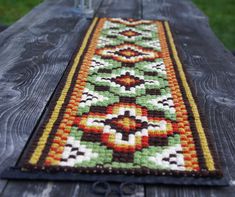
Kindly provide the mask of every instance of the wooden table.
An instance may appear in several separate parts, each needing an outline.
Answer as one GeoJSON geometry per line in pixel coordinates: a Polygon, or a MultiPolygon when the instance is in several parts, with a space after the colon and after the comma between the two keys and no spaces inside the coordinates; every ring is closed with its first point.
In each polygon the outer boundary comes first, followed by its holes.
{"type": "MultiPolygon", "coordinates": [[[[85,30],[91,22],[73,8],[73,0],[47,0],[9,28],[0,34],[0,165],[0,173],[7,167],[14,165],[28,139],[47,107],[48,103],[64,72],[75,48],[83,38],[85,30]]],[[[94,8],[96,16],[103,17],[125,17],[151,19],[160,19],[169,20],[175,37],[175,41],[183,63],[192,81],[197,94],[200,105],[209,121],[209,127],[213,133],[226,175],[231,180],[235,179],[235,84],[235,58],[224,47],[211,30],[208,24],[208,18],[189,1],[184,0],[95,0],[94,8]]],[[[8,181],[0,180],[0,191],[4,197],[25,196],[94,196],[91,192],[91,184],[77,182],[50,182],[8,181]]],[[[135,196],[222,196],[235,196],[235,183],[231,181],[231,186],[224,188],[209,187],[163,186],[159,185],[147,186],[139,185],[135,196]]]]}

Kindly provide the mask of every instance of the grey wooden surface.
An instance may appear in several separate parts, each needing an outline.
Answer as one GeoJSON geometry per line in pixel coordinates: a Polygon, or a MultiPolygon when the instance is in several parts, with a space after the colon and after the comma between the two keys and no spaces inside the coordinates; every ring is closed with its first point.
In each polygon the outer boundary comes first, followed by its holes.
{"type": "MultiPolygon", "coordinates": [[[[8,166],[14,165],[30,135],[43,114],[53,93],[61,78],[76,46],[82,39],[90,21],[73,9],[73,0],[47,0],[15,24],[0,34],[0,165],[0,173],[8,166]]],[[[234,131],[235,109],[235,58],[229,53],[215,36],[208,25],[208,18],[188,0],[94,0],[95,4],[96,15],[102,17],[125,17],[169,20],[172,28],[178,50],[182,61],[192,81],[197,94],[200,105],[209,121],[209,127],[215,138],[218,149],[226,174],[231,180],[235,179],[234,159],[235,147],[234,143],[235,137],[234,131]]],[[[0,180],[0,192],[2,196],[96,196],[91,193],[91,185],[86,183],[47,182],[7,181],[0,180]]],[[[150,186],[139,185],[135,196],[234,196],[235,186],[224,188],[204,187],[150,186]]]]}

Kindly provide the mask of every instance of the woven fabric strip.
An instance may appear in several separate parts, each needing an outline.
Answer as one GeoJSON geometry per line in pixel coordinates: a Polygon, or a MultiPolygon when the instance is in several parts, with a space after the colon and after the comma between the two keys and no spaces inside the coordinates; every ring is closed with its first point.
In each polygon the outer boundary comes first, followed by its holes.
{"type": "Polygon", "coordinates": [[[22,170],[27,171],[35,170],[44,171],[73,172],[91,174],[157,175],[177,176],[221,177],[221,173],[214,151],[200,113],[182,65],[177,53],[168,22],[114,18],[95,18],[87,32],[82,44],[73,59],[57,91],[54,99],[49,108],[49,112],[40,128],[32,139],[19,165],[22,170]]]}

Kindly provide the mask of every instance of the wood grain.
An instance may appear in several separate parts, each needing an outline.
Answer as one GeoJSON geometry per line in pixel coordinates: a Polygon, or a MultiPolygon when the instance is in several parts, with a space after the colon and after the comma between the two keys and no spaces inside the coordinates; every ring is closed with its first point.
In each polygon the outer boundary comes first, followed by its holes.
{"type": "MultiPolygon", "coordinates": [[[[1,88],[0,98],[4,105],[0,105],[0,109],[3,115],[0,121],[3,132],[1,134],[1,154],[2,158],[1,162],[0,172],[9,166],[13,166],[22,151],[24,146],[38,121],[40,120],[48,104],[51,97],[63,74],[75,48],[82,39],[85,31],[90,22],[82,16],[74,9],[72,0],[62,0],[58,1],[52,0],[48,0],[38,7],[25,17],[12,26],[11,29],[3,34],[0,39],[0,43],[3,43],[0,54],[0,59],[4,60],[0,69],[1,76],[0,80],[4,84],[1,88]],[[7,46],[6,50],[3,46],[7,46]]],[[[91,195],[91,183],[82,183],[82,191],[79,183],[43,182],[36,181],[32,182],[26,181],[8,181],[8,183],[0,181],[0,193],[2,189],[2,196],[29,196],[33,195],[38,196],[65,196],[65,194],[72,196],[87,194],[91,195]]],[[[117,6],[125,13],[128,11],[126,17],[140,18],[140,5],[133,0],[127,2],[122,1],[122,3],[106,1],[102,5],[102,13],[112,15],[117,17],[119,12],[117,6]]],[[[138,196],[144,196],[144,186],[138,186],[137,190],[138,196]]],[[[93,5],[96,10],[100,4],[100,1],[96,1],[93,5]]]]}
{"type": "MultiPolygon", "coordinates": [[[[0,89],[0,144],[0,173],[7,167],[14,165],[37,122],[41,116],[68,63],[75,48],[80,41],[85,30],[89,23],[84,17],[70,8],[71,0],[66,6],[63,2],[55,3],[48,1],[39,6],[26,16],[8,29],[0,34],[0,80],[1,84],[0,89]]],[[[0,181],[0,192],[6,183],[2,181],[0,181]]]]}
{"type": "MultiPolygon", "coordinates": [[[[29,136],[40,119],[70,59],[74,49],[83,36],[89,22],[74,9],[72,0],[48,0],[41,5],[11,27],[0,34],[0,113],[0,173],[6,166],[13,165],[20,154],[29,136]]],[[[219,153],[222,159],[222,164],[225,169],[225,173],[231,180],[235,178],[234,142],[235,102],[235,58],[224,47],[216,37],[208,25],[208,18],[189,1],[185,0],[104,0],[95,15],[102,17],[121,17],[169,20],[180,56],[183,63],[196,91],[200,105],[209,121],[209,127],[214,136],[219,153]]],[[[4,196],[47,196],[92,196],[90,183],[67,183],[15,181],[4,182],[0,181],[0,193],[4,196]]],[[[140,184],[136,196],[178,196],[233,196],[235,191],[234,185],[226,188],[200,187],[148,186],[144,188],[140,184]]]]}
{"type": "MultiPolygon", "coordinates": [[[[80,183],[80,189],[78,195],[79,196],[83,197],[84,196],[94,197],[99,196],[103,196],[101,195],[94,194],[91,190],[91,185],[86,183],[80,183]]],[[[128,195],[128,197],[144,197],[144,189],[143,185],[136,185],[135,193],[132,195],[128,195]]],[[[111,186],[111,188],[113,192],[111,196],[119,196],[116,194],[118,194],[117,192],[119,189],[120,184],[114,183],[112,183],[111,186]]],[[[125,196],[127,196],[126,194],[125,196]]]]}
{"type": "Polygon", "coordinates": [[[142,0],[104,0],[102,3],[102,5],[97,12],[96,16],[97,15],[99,17],[114,17],[119,18],[117,17],[130,18],[142,18],[142,0]]]}
{"type": "Polygon", "coordinates": [[[80,188],[81,190],[80,184],[76,183],[66,182],[56,182],[58,183],[50,182],[45,182],[31,181],[33,182],[25,181],[13,181],[15,182],[10,182],[7,186],[2,196],[7,197],[19,197],[17,196],[29,197],[33,196],[34,197],[56,197],[75,196],[79,196],[80,188]]]}
{"type": "MultiPolygon", "coordinates": [[[[217,149],[220,156],[225,176],[234,179],[235,173],[234,167],[235,165],[235,148],[234,143],[235,137],[234,133],[235,111],[235,77],[235,57],[227,50],[224,47],[211,30],[208,24],[208,20],[191,2],[184,0],[180,1],[168,0],[145,0],[143,6],[143,17],[147,19],[163,19],[169,21],[172,29],[178,51],[183,64],[196,92],[200,107],[206,116],[209,124],[209,129],[213,136],[216,143],[217,149]]],[[[172,187],[166,186],[152,187],[146,186],[146,192],[147,196],[171,196],[175,193],[175,196],[234,196],[235,187],[231,186],[227,188],[216,188],[210,187],[206,188],[200,187],[172,187]]]]}

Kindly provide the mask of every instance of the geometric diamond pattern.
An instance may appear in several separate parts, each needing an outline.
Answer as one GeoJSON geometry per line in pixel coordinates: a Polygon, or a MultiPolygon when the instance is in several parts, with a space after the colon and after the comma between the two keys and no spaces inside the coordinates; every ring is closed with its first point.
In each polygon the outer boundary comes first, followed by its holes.
{"type": "Polygon", "coordinates": [[[168,174],[203,175],[203,172],[209,173],[214,172],[216,168],[197,109],[182,68],[178,61],[172,61],[177,54],[172,46],[173,53],[171,53],[172,38],[166,36],[167,24],[158,21],[112,18],[94,19],[94,21],[88,32],[91,36],[85,37],[81,50],[77,55],[72,64],[71,69],[66,75],[57,99],[53,106],[53,110],[49,114],[33,144],[33,148],[28,157],[27,164],[38,169],[60,169],[76,171],[80,173],[94,173],[148,175],[168,174]]]}

